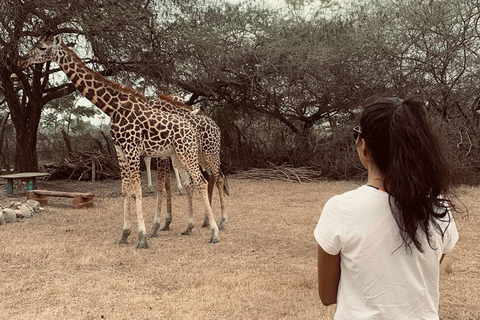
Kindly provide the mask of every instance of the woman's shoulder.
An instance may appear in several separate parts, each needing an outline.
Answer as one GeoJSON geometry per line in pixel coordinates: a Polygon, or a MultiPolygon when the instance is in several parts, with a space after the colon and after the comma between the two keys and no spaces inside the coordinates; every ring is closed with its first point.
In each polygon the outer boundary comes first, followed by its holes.
{"type": "Polygon", "coordinates": [[[332,202],[336,203],[341,202],[350,202],[360,200],[364,200],[367,198],[381,198],[389,195],[384,192],[379,190],[372,187],[366,185],[362,185],[355,189],[347,191],[341,194],[336,195],[328,200],[328,202],[332,202]]]}
{"type": "Polygon", "coordinates": [[[364,185],[357,188],[332,197],[326,202],[323,212],[331,212],[336,215],[343,214],[355,214],[364,209],[366,210],[370,210],[374,208],[379,208],[388,207],[388,194],[384,192],[365,185],[364,185]]]}

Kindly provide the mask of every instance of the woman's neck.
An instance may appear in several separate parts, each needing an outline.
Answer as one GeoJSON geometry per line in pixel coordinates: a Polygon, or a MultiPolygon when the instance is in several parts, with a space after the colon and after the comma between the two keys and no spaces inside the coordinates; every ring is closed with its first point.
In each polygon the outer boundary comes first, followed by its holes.
{"type": "Polygon", "coordinates": [[[372,168],[368,168],[368,172],[367,185],[372,186],[378,189],[383,191],[385,190],[384,185],[384,178],[382,174],[380,173],[378,169],[374,168],[370,167],[372,168]]]}

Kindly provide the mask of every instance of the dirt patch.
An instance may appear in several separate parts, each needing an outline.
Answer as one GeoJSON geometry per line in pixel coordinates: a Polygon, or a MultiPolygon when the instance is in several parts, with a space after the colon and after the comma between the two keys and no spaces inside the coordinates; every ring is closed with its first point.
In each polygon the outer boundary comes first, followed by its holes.
{"type": "MultiPolygon", "coordinates": [[[[132,233],[129,245],[118,245],[123,225],[123,206],[119,181],[89,182],[39,182],[39,188],[52,190],[92,192],[96,193],[94,209],[71,209],[71,199],[52,198],[45,212],[25,221],[0,227],[0,245],[2,310],[0,319],[276,319],[332,319],[335,307],[322,307],[316,292],[316,244],[312,233],[326,199],[359,185],[351,182],[326,182],[296,183],[276,181],[261,181],[229,179],[231,196],[226,198],[229,221],[226,230],[220,232],[220,243],[213,245],[208,243],[210,231],[200,228],[203,217],[203,207],[197,193],[195,199],[195,228],[191,236],[181,236],[186,224],[186,199],[175,194],[173,201],[173,220],[171,232],[161,232],[158,238],[148,239],[150,248],[146,250],[136,250],[136,218],[132,215],[132,233]]],[[[453,252],[446,257],[441,272],[441,319],[480,319],[480,294],[479,205],[480,191],[476,188],[464,187],[459,189],[460,198],[470,210],[470,216],[457,222],[461,238],[453,252]]],[[[155,196],[146,193],[144,197],[144,209],[148,230],[152,225],[155,196]]],[[[214,196],[214,214],[220,219],[218,197],[214,196]]],[[[0,203],[6,201],[5,190],[0,188],[0,203]]],[[[22,198],[22,193],[8,200],[22,198]]]]}

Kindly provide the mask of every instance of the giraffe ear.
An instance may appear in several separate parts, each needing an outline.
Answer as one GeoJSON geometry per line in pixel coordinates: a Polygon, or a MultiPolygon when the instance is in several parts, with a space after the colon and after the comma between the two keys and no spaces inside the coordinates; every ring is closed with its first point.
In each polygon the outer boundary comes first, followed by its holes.
{"type": "Polygon", "coordinates": [[[53,37],[53,42],[55,45],[59,45],[62,41],[62,38],[60,34],[58,34],[53,37]]]}

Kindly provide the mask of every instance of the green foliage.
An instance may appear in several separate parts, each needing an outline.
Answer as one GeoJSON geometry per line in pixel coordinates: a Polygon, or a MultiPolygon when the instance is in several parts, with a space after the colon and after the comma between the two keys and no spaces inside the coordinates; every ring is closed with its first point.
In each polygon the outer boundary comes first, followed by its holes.
{"type": "Polygon", "coordinates": [[[88,119],[100,114],[102,113],[92,105],[86,106],[78,103],[89,103],[88,101],[84,101],[77,95],[72,94],[55,100],[46,105],[43,111],[43,116],[41,122],[42,130],[49,133],[56,133],[58,130],[63,129],[68,133],[70,132],[75,133],[79,133],[88,129],[91,129],[90,121],[88,119]],[[87,120],[82,119],[87,117],[87,120]]]}

